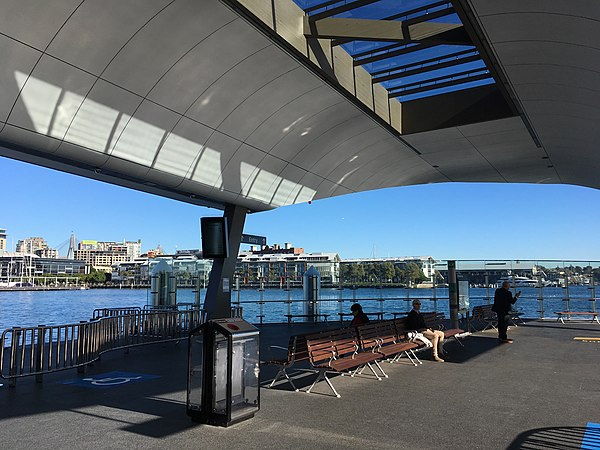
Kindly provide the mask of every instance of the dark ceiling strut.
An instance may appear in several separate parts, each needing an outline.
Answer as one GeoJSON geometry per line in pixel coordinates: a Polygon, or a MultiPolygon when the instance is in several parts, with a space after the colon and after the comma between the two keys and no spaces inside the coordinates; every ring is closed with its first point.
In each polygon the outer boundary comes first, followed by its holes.
{"type": "MultiPolygon", "coordinates": [[[[446,44],[472,46],[471,41],[467,42],[468,37],[463,27],[447,31],[431,37],[418,41],[417,45],[386,53],[369,57],[362,58],[354,60],[353,65],[357,66],[379,61],[439,45],[446,44]]],[[[374,50],[370,53],[376,53],[374,50]]]]}
{"type": "Polygon", "coordinates": [[[477,61],[482,61],[480,55],[476,54],[471,56],[461,58],[457,58],[447,61],[420,67],[419,67],[388,75],[376,77],[372,77],[373,84],[407,77],[418,74],[455,66],[477,61]]]}
{"type": "Polygon", "coordinates": [[[339,14],[374,3],[381,0],[356,0],[349,3],[344,4],[344,5],[327,10],[320,13],[317,13],[310,16],[310,20],[314,21],[333,16],[339,14]]]}
{"type": "Polygon", "coordinates": [[[454,7],[450,7],[445,9],[436,11],[412,18],[410,18],[403,22],[403,26],[408,26],[424,22],[443,17],[455,13],[454,7]]]}
{"type": "Polygon", "coordinates": [[[341,0],[330,0],[323,3],[309,7],[304,10],[307,13],[325,8],[332,5],[337,4],[341,2],[341,0]]]}
{"type": "Polygon", "coordinates": [[[439,44],[436,42],[428,42],[424,43],[421,43],[408,47],[403,48],[398,50],[389,52],[379,55],[368,57],[363,58],[354,61],[354,66],[358,66],[394,57],[433,47],[439,44]]]}
{"type": "Polygon", "coordinates": [[[351,55],[354,59],[365,57],[372,54],[391,50],[403,48],[412,44],[416,44],[417,43],[405,42],[396,43],[383,46],[373,49],[365,51],[351,55]]]}
{"type": "Polygon", "coordinates": [[[421,86],[427,84],[434,83],[438,81],[450,79],[455,79],[458,77],[468,77],[473,74],[478,73],[485,71],[489,77],[490,75],[488,68],[479,68],[460,72],[448,74],[442,76],[426,79],[421,80],[403,85],[394,87],[389,89],[390,93],[394,93],[400,90],[404,90],[407,88],[415,86],[421,86]]]}
{"type": "Polygon", "coordinates": [[[407,90],[388,94],[388,98],[396,98],[401,96],[405,96],[413,94],[456,85],[487,79],[492,79],[491,73],[485,73],[480,75],[452,80],[446,81],[448,82],[439,83],[407,90]]]}
{"type": "Polygon", "coordinates": [[[424,64],[434,62],[451,58],[458,58],[471,53],[477,53],[476,49],[468,49],[461,51],[438,56],[433,58],[422,60],[408,64],[404,65],[377,71],[370,72],[372,76],[391,75],[396,72],[411,69],[416,67],[420,67],[424,64]]]}

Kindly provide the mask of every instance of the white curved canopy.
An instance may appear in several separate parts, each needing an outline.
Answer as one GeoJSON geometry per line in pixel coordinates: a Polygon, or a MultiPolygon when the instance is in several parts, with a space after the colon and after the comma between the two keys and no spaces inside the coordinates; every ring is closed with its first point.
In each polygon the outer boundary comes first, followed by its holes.
{"type": "MultiPolygon", "coordinates": [[[[455,181],[566,183],[600,187],[596,174],[600,160],[593,144],[598,141],[599,91],[598,5],[594,2],[532,2],[472,0],[473,12],[500,65],[505,80],[542,146],[538,148],[520,116],[404,135],[394,121],[392,98],[382,113],[373,96],[373,112],[342,90],[321,74],[317,74],[262,29],[219,0],[0,0],[0,55],[0,155],[18,159],[202,205],[217,206],[236,203],[254,211],[360,191],[414,184],[455,181]]],[[[302,26],[291,20],[290,28],[302,26]]]]}

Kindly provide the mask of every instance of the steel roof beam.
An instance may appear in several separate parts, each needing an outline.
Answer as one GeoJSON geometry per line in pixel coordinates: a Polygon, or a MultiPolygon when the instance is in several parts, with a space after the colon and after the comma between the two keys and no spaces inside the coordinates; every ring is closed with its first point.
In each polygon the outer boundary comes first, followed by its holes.
{"type": "Polygon", "coordinates": [[[438,56],[431,58],[414,62],[409,64],[404,65],[372,72],[370,72],[372,76],[390,75],[394,72],[402,71],[420,67],[424,64],[426,64],[452,58],[459,58],[472,53],[477,53],[475,48],[438,56]]]}
{"type": "MultiPolygon", "coordinates": [[[[442,44],[463,45],[472,45],[469,37],[462,26],[461,27],[449,30],[422,40],[417,45],[369,57],[356,59],[357,55],[354,56],[354,66],[357,66],[367,64],[410,53],[442,44]]],[[[369,54],[378,53],[382,51],[380,48],[366,53],[369,54]]]]}
{"type": "MultiPolygon", "coordinates": [[[[390,58],[407,54],[417,51],[429,48],[438,45],[437,43],[433,42],[424,42],[397,50],[369,57],[366,57],[354,60],[354,66],[358,66],[375,62],[390,58]]],[[[376,53],[372,51],[369,54],[376,53]]]]}
{"type": "Polygon", "coordinates": [[[491,73],[486,73],[470,77],[462,78],[434,84],[426,86],[422,86],[397,92],[391,92],[388,94],[388,98],[395,98],[399,97],[432,90],[447,87],[453,86],[476,81],[487,79],[493,79],[491,73]]]}
{"type": "Polygon", "coordinates": [[[450,67],[477,61],[481,61],[481,57],[477,54],[468,57],[455,59],[435,64],[415,68],[392,74],[382,76],[374,77],[372,79],[373,84],[388,81],[399,79],[419,74],[450,67]]]}
{"type": "Polygon", "coordinates": [[[473,74],[485,71],[489,73],[489,70],[486,68],[478,68],[456,73],[448,74],[437,77],[426,79],[421,80],[400,86],[389,88],[390,92],[393,92],[398,89],[404,89],[409,87],[418,86],[425,84],[439,81],[449,79],[453,79],[457,77],[469,76],[473,74]]]}
{"type": "Polygon", "coordinates": [[[319,13],[317,13],[309,16],[311,20],[319,20],[349,11],[350,11],[376,2],[380,0],[357,0],[319,13]]]}

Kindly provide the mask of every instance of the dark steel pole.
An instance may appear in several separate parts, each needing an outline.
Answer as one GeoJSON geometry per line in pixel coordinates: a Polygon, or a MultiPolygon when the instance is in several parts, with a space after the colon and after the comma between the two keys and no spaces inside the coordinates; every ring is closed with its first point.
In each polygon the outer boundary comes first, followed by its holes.
{"type": "Polygon", "coordinates": [[[458,295],[458,288],[456,268],[456,261],[452,260],[448,262],[448,274],[449,296],[449,306],[451,325],[452,328],[458,328],[458,310],[459,306],[458,295]]]}

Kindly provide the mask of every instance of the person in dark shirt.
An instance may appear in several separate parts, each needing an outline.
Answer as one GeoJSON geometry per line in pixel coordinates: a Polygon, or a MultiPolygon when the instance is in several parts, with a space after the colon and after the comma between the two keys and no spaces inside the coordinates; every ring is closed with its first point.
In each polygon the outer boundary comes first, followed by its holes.
{"type": "Polygon", "coordinates": [[[506,281],[502,283],[502,287],[497,289],[494,296],[494,303],[492,309],[492,311],[496,312],[498,319],[498,334],[500,343],[512,343],[513,339],[508,339],[507,334],[508,325],[510,320],[509,312],[512,306],[521,294],[520,290],[514,297],[510,291],[510,283],[506,281]]]}
{"type": "Polygon", "coordinates": [[[352,326],[356,326],[364,324],[369,322],[369,319],[367,315],[363,312],[361,304],[355,303],[351,305],[351,311],[354,316],[352,320],[350,325],[352,326]]]}
{"type": "Polygon", "coordinates": [[[415,330],[421,333],[432,342],[433,346],[432,349],[433,355],[433,359],[438,362],[444,362],[444,360],[438,355],[443,354],[443,347],[444,335],[443,331],[430,329],[426,327],[425,321],[420,311],[421,304],[420,300],[416,299],[413,302],[413,308],[409,313],[407,317],[407,328],[411,330],[415,330]]]}

